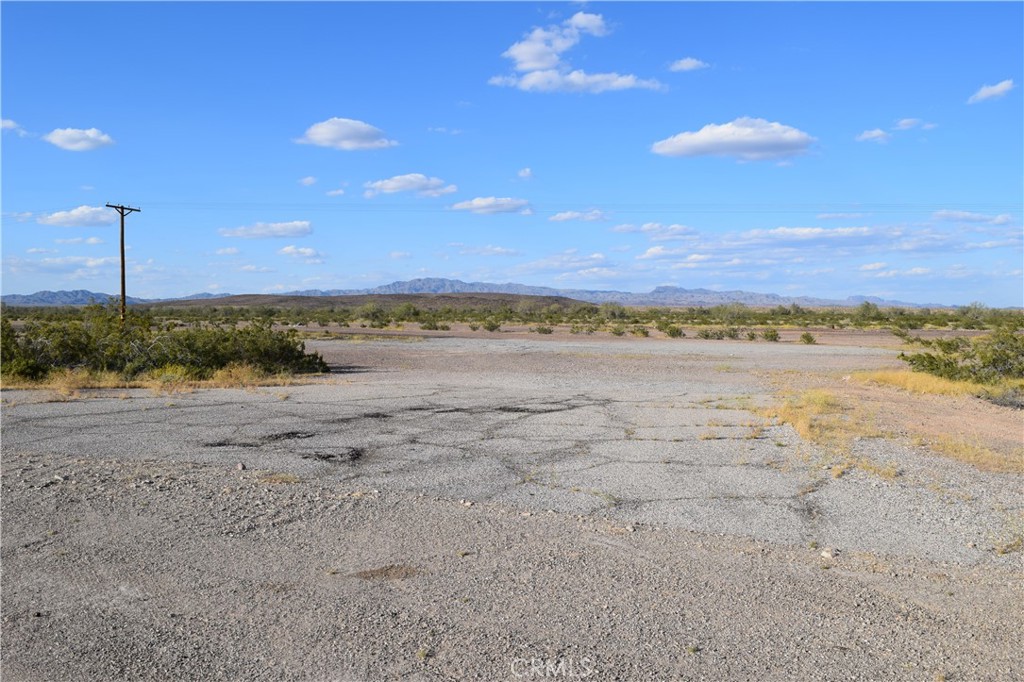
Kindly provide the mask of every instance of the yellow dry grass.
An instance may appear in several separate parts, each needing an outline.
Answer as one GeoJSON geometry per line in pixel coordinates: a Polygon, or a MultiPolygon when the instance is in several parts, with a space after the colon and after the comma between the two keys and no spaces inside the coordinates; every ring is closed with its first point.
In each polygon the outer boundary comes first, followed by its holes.
{"type": "Polygon", "coordinates": [[[1013,453],[1006,454],[995,451],[976,442],[972,442],[950,436],[943,435],[930,441],[928,445],[931,450],[946,457],[970,464],[981,470],[1002,473],[1024,473],[1024,448],[1020,449],[1013,453]]]}

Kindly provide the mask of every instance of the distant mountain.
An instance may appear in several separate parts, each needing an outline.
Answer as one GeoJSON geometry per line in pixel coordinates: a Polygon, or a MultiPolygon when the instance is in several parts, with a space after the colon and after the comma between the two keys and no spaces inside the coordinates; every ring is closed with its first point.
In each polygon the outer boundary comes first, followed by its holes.
{"type": "Polygon", "coordinates": [[[629,306],[658,306],[669,307],[708,306],[732,303],[740,303],[750,306],[798,305],[812,307],[854,307],[866,301],[887,307],[945,307],[941,304],[919,304],[862,296],[853,296],[840,300],[801,296],[796,297],[741,291],[717,291],[705,289],[688,289],[671,286],[660,286],[647,293],[640,293],[606,290],[560,289],[511,283],[500,284],[477,282],[469,283],[458,280],[439,278],[422,278],[405,281],[399,281],[369,289],[353,290],[310,290],[287,292],[291,295],[323,296],[381,294],[497,293],[542,296],[559,296],[598,304],[608,302],[629,306]]]}
{"type": "MultiPolygon", "coordinates": [[[[84,290],[72,291],[40,291],[29,295],[11,294],[0,296],[0,301],[11,306],[82,306],[94,304],[104,304],[110,299],[120,302],[120,295],[101,293],[84,290]]],[[[198,293],[193,295],[171,299],[145,299],[129,296],[126,302],[130,305],[153,302],[161,300],[190,300],[197,299],[218,298],[229,294],[198,293]]]]}
{"type": "MultiPolygon", "coordinates": [[[[800,296],[796,297],[743,291],[716,291],[702,288],[688,289],[672,286],[660,286],[647,293],[641,293],[606,290],[560,289],[511,283],[464,282],[460,280],[440,278],[421,278],[364,289],[306,290],[286,292],[281,295],[314,297],[364,295],[482,293],[560,297],[595,303],[616,303],[627,306],[648,306],[669,307],[708,306],[736,303],[759,307],[786,306],[794,304],[806,307],[855,307],[867,301],[883,307],[949,307],[942,304],[917,304],[866,296],[853,296],[840,300],[800,296]]],[[[76,291],[44,291],[29,295],[10,294],[0,297],[4,304],[15,306],[74,306],[106,301],[111,295],[80,290],[76,291]]],[[[127,298],[130,304],[180,300],[217,299],[230,296],[230,294],[200,293],[182,297],[163,299],[149,299],[127,298]]]]}

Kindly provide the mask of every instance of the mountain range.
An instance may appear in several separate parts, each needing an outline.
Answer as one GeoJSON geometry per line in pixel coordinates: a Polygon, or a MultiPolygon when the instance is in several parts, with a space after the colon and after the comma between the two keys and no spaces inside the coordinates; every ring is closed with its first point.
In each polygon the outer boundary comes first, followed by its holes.
{"type": "MultiPolygon", "coordinates": [[[[808,307],[853,307],[867,301],[883,307],[948,307],[941,304],[918,304],[865,296],[851,296],[840,300],[801,296],[784,296],[776,294],[741,291],[720,291],[705,289],[688,289],[672,286],[660,286],[646,293],[605,290],[561,289],[512,283],[463,282],[459,280],[440,278],[421,278],[364,289],[309,290],[285,292],[285,295],[320,296],[408,294],[491,293],[543,296],[559,296],[597,304],[611,302],[629,306],[683,307],[690,306],[708,306],[736,303],[757,307],[797,304],[808,307]]],[[[75,306],[106,302],[113,295],[80,290],[70,291],[42,291],[28,295],[10,294],[0,297],[0,301],[10,306],[75,306]]],[[[128,304],[149,303],[161,301],[207,299],[214,300],[231,294],[198,293],[189,296],[167,299],[144,299],[128,297],[128,304]]]]}

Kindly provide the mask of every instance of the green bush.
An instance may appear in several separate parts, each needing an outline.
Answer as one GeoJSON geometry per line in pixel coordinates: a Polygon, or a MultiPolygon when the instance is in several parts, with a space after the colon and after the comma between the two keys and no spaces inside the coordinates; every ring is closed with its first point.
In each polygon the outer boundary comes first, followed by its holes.
{"type": "Polygon", "coordinates": [[[484,329],[489,332],[495,332],[499,331],[501,327],[501,323],[493,319],[486,319],[482,324],[484,329]]]}
{"type": "Polygon", "coordinates": [[[1004,379],[1024,379],[1024,336],[1009,328],[1003,328],[985,336],[972,339],[957,337],[946,339],[925,340],[920,338],[906,339],[910,342],[918,343],[934,350],[911,354],[901,353],[899,357],[910,365],[911,369],[953,380],[963,380],[992,385],[1004,379]]]}
{"type": "Polygon", "coordinates": [[[549,326],[543,325],[539,325],[530,329],[535,333],[548,335],[553,333],[553,328],[549,326]]]}
{"type": "Polygon", "coordinates": [[[762,331],[761,336],[765,341],[774,342],[778,342],[780,337],[778,331],[773,328],[767,328],[762,331]]]}
{"type": "Polygon", "coordinates": [[[88,306],[80,320],[28,322],[20,333],[15,333],[6,317],[0,324],[3,375],[39,380],[52,370],[84,368],[93,371],[113,371],[128,379],[166,367],[172,375],[184,371],[192,378],[209,378],[217,370],[232,364],[249,364],[269,374],[282,372],[311,373],[328,371],[328,367],[319,354],[306,354],[304,345],[293,329],[286,332],[272,331],[269,322],[253,322],[242,328],[193,328],[177,331],[154,329],[148,316],[130,312],[122,326],[116,307],[88,306]]]}
{"type": "Polygon", "coordinates": [[[817,343],[816,339],[812,333],[808,332],[804,332],[800,337],[800,341],[805,344],[812,345],[817,343]]]}
{"type": "Polygon", "coordinates": [[[680,338],[686,336],[681,327],[674,325],[667,325],[662,330],[668,337],[673,338],[680,338]]]}

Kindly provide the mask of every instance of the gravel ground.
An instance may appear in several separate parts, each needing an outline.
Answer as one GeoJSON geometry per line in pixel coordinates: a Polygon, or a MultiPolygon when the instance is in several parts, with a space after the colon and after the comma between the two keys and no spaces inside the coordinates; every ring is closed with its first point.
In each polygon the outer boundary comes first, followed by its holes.
{"type": "Polygon", "coordinates": [[[827,456],[787,427],[768,424],[755,410],[775,400],[772,378],[809,370],[827,375],[899,364],[891,348],[695,341],[498,338],[310,342],[338,371],[311,385],[155,395],[145,390],[94,391],[64,402],[39,392],[2,392],[2,672],[5,680],[82,679],[508,680],[549,678],[607,680],[1013,680],[1022,670],[1021,476],[983,473],[895,439],[863,438],[853,448],[859,461],[898,467],[895,478],[864,465],[834,479],[823,466],[827,456]]]}

